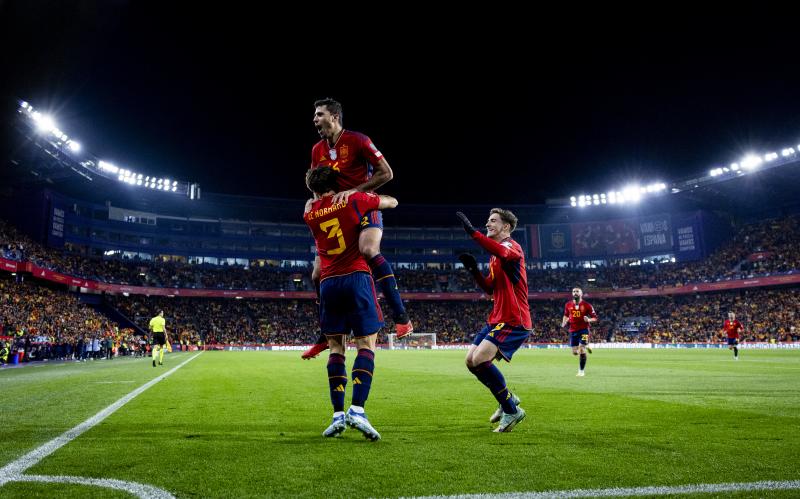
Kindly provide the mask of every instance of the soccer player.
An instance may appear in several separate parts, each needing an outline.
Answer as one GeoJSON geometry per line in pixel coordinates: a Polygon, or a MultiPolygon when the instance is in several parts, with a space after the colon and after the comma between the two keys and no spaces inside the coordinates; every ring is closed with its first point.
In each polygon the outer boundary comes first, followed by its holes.
{"type": "Polygon", "coordinates": [[[579,370],[576,376],[581,377],[585,376],[585,366],[587,362],[587,358],[586,351],[591,354],[592,350],[588,346],[588,342],[590,330],[590,324],[598,322],[597,315],[592,305],[582,299],[583,294],[581,287],[575,287],[572,291],[573,299],[565,304],[561,327],[565,327],[569,323],[570,341],[573,355],[579,356],[579,370]]]}
{"type": "Polygon", "coordinates": [[[355,192],[345,198],[335,196],[338,188],[338,173],[333,168],[324,166],[308,170],[305,182],[317,199],[307,201],[304,213],[304,220],[312,230],[320,263],[320,289],[319,294],[320,326],[331,350],[327,367],[331,400],[334,410],[332,423],[323,433],[324,437],[337,437],[349,426],[357,429],[370,441],[380,440],[380,435],[370,423],[363,408],[370,392],[373,375],[377,333],[383,325],[383,318],[369,265],[359,250],[359,227],[365,214],[372,210],[395,208],[397,200],[388,196],[379,196],[373,193],[355,192]],[[349,333],[354,335],[358,351],[351,374],[353,384],[352,403],[348,411],[344,413],[344,402],[347,380],[345,362],[346,340],[349,333]]]}
{"type": "Polygon", "coordinates": [[[489,265],[489,276],[484,276],[478,268],[475,257],[467,253],[459,255],[460,261],[486,293],[493,295],[494,305],[485,327],[478,333],[468,351],[465,361],[470,372],[489,389],[500,405],[490,418],[490,422],[500,422],[493,432],[510,432],[527,415],[519,405],[520,399],[509,391],[502,373],[493,363],[494,359],[510,362],[514,353],[527,339],[532,329],[528,297],[527,275],[523,251],[520,245],[510,237],[517,225],[518,219],[512,212],[495,207],[490,213],[486,226],[486,236],[479,232],[462,212],[456,212],[467,233],[478,245],[491,254],[489,265]]]}
{"type": "Polygon", "coordinates": [[[739,351],[738,346],[739,342],[740,332],[744,330],[742,324],[737,320],[734,312],[728,312],[728,319],[724,321],[723,327],[723,331],[727,336],[727,342],[729,350],[733,350],[734,354],[734,359],[738,361],[738,355],[739,351]]]}
{"type": "MultiPolygon", "coordinates": [[[[311,169],[327,165],[339,173],[336,190],[332,204],[338,204],[356,192],[372,192],[392,179],[393,172],[384,156],[365,134],[343,129],[343,115],[341,103],[329,98],[315,101],[314,124],[321,139],[312,149],[311,169]]],[[[392,310],[398,339],[413,332],[413,326],[406,312],[391,265],[380,252],[383,225],[381,211],[374,210],[362,213],[359,223],[358,249],[367,262],[375,280],[392,310]]],[[[320,335],[316,344],[301,355],[303,359],[313,358],[328,347],[324,335],[320,335]]],[[[312,280],[318,288],[319,277],[319,259],[315,258],[312,280]]]]}
{"type": "Polygon", "coordinates": [[[158,356],[158,365],[163,365],[163,360],[166,341],[166,335],[164,313],[162,309],[157,315],[150,320],[149,325],[149,329],[152,334],[152,364],[155,368],[158,356]]]}

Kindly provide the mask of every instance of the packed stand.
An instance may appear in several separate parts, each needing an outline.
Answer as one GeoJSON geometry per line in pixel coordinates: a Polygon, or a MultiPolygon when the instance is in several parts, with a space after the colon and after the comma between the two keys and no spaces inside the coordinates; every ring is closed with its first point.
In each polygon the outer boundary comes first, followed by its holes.
{"type": "MultiPolygon", "coordinates": [[[[732,292],[625,299],[590,300],[600,319],[592,328],[592,341],[674,343],[720,341],[722,324],[728,311],[734,311],[745,328],[744,341],[800,341],[800,331],[793,326],[800,320],[800,288],[737,291],[732,292]]],[[[187,334],[210,345],[221,344],[265,344],[306,345],[315,341],[319,332],[317,306],[313,300],[247,300],[151,297],[113,297],[112,304],[144,328],[156,311],[164,309],[170,334],[187,334]]],[[[416,333],[436,333],[438,343],[468,343],[483,326],[492,306],[489,300],[474,301],[410,301],[406,303],[407,311],[414,321],[416,333]]],[[[567,343],[569,330],[560,327],[565,300],[531,301],[534,330],[529,340],[533,343],[567,343]]],[[[379,336],[379,342],[387,342],[386,334],[394,331],[388,310],[383,310],[386,323],[379,336]]]]}
{"type": "Polygon", "coordinates": [[[133,330],[123,329],[90,307],[81,303],[75,295],[33,282],[20,282],[4,278],[0,283],[0,334],[5,355],[2,363],[12,362],[16,354],[18,361],[27,362],[38,360],[92,360],[130,354],[141,349],[140,337],[136,337],[133,330]]]}
{"type": "MultiPolygon", "coordinates": [[[[588,290],[658,288],[796,272],[800,269],[800,216],[795,215],[778,219],[762,221],[740,227],[733,238],[721,245],[711,256],[700,262],[671,263],[649,263],[633,266],[622,261],[595,268],[547,268],[545,264],[529,262],[528,279],[530,291],[566,291],[578,284],[588,290]]],[[[187,288],[192,289],[232,289],[278,291],[310,291],[314,288],[310,281],[311,265],[297,267],[259,266],[244,267],[236,266],[197,265],[172,261],[88,258],[41,246],[20,233],[8,224],[0,221],[0,248],[5,258],[20,261],[29,260],[39,266],[80,278],[124,285],[187,288]]],[[[394,269],[402,292],[478,292],[473,279],[464,271],[445,264],[443,269],[394,269]]]]}

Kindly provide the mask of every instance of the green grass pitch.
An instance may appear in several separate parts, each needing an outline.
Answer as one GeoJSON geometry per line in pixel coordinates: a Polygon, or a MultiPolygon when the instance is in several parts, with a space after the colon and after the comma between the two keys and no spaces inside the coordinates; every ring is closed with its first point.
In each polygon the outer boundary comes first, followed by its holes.
{"type": "MultiPolygon", "coordinates": [[[[320,437],[331,417],[325,357],[301,362],[298,352],[206,352],[132,400],[112,416],[29,469],[26,474],[111,478],[153,485],[180,497],[384,497],[555,490],[797,479],[800,460],[800,351],[744,351],[735,363],[729,350],[597,350],[589,358],[585,378],[576,378],[578,360],[567,350],[520,350],[512,363],[500,366],[512,391],[518,393],[529,416],[511,434],[492,434],[488,418],[497,405],[488,392],[463,366],[464,351],[378,351],[372,392],[365,409],[384,440],[372,444],[351,429],[335,440],[320,437]]],[[[47,365],[0,371],[0,468],[78,424],[195,353],[167,354],[164,367],[153,369],[148,359],[124,359],[78,364],[47,365]]],[[[0,488],[0,497],[126,497],[126,493],[82,485],[9,483],[0,488]]],[[[778,492],[738,493],[731,497],[798,497],[800,490],[778,492]]],[[[356,354],[350,350],[347,363],[349,371],[356,354]]]]}

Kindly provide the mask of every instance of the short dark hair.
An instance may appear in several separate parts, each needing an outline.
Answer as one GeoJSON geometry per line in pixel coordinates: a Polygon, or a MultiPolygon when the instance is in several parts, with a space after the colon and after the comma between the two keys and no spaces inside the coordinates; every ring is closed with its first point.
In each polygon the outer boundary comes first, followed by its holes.
{"type": "Polygon", "coordinates": [[[333,99],[328,97],[329,98],[320,99],[314,102],[314,108],[318,107],[325,106],[328,111],[333,115],[338,115],[340,123],[343,123],[343,111],[341,103],[333,99]]]}
{"type": "Polygon", "coordinates": [[[518,223],[518,219],[511,211],[499,208],[494,208],[490,210],[490,214],[498,214],[503,222],[510,224],[510,232],[513,232],[516,228],[518,223]]]}
{"type": "Polygon", "coordinates": [[[326,166],[309,169],[306,174],[306,185],[311,191],[317,194],[323,194],[330,191],[336,191],[338,174],[332,167],[326,166]]]}

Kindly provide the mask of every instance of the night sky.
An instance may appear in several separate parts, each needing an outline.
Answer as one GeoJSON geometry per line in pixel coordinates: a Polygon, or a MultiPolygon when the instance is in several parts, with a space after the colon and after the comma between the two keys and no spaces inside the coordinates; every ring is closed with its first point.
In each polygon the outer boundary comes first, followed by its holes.
{"type": "Polygon", "coordinates": [[[672,181],[734,161],[748,151],[765,152],[800,142],[800,61],[791,29],[747,30],[760,22],[746,17],[737,21],[708,18],[687,26],[676,20],[658,28],[650,21],[584,25],[571,17],[531,20],[520,13],[499,12],[456,22],[448,16],[409,16],[392,28],[395,13],[385,13],[347,24],[332,14],[291,18],[285,14],[183,5],[166,10],[156,2],[72,2],[0,1],[0,29],[3,113],[19,98],[53,114],[59,127],[99,157],[142,173],[199,182],[206,192],[306,198],[303,178],[317,134],[312,124],[313,100],[330,95],[344,103],[344,126],[370,135],[394,169],[395,179],[381,190],[409,203],[532,203],[583,192],[600,192],[635,181],[672,181]]]}

